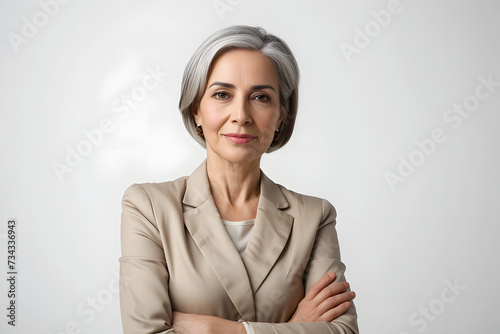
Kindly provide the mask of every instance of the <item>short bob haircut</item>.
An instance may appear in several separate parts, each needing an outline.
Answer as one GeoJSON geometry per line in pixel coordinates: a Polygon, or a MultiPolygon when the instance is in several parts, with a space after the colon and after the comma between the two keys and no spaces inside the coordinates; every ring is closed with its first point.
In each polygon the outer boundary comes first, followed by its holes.
{"type": "Polygon", "coordinates": [[[278,149],[285,145],[291,137],[293,131],[298,105],[298,94],[299,72],[296,60],[287,44],[279,38],[267,33],[263,28],[246,26],[232,26],[222,29],[209,36],[196,51],[188,63],[184,72],[179,106],[185,126],[192,137],[202,146],[206,148],[205,140],[196,134],[196,126],[192,111],[197,109],[205,91],[207,82],[212,66],[216,59],[226,52],[235,49],[242,49],[259,51],[273,62],[278,73],[279,81],[280,103],[285,112],[284,118],[279,128],[280,134],[278,140],[272,143],[266,152],[269,153],[278,149]]]}

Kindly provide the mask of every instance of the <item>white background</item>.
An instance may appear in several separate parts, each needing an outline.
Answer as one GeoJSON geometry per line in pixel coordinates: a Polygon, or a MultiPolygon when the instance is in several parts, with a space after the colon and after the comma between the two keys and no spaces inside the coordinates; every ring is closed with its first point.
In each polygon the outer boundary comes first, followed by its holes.
{"type": "Polygon", "coordinates": [[[190,174],[204,158],[206,152],[187,135],[177,108],[182,73],[192,53],[210,33],[231,24],[259,25],[287,41],[296,55],[301,71],[300,100],[296,129],[290,143],[281,150],[263,157],[262,169],[272,180],[298,192],[326,198],[338,209],[338,231],[348,279],[358,296],[356,300],[361,332],[375,334],[454,333],[498,333],[499,253],[495,239],[499,239],[500,169],[500,86],[479,89],[490,96],[472,105],[480,77],[500,83],[500,5],[499,1],[401,0],[398,11],[381,27],[372,14],[387,8],[390,1],[262,1],[241,0],[153,1],[74,1],[52,7],[52,16],[43,13],[42,5],[50,0],[0,1],[0,222],[0,279],[0,333],[121,333],[116,277],[119,256],[120,202],[125,188],[135,182],[159,182],[190,174]],[[7,219],[17,218],[18,249],[17,314],[16,327],[7,326],[7,219]],[[122,94],[137,92],[149,68],[168,73],[127,116],[111,107],[122,94]],[[97,128],[103,119],[112,121],[112,129],[89,147],[84,132],[97,128]],[[53,164],[67,165],[67,155],[79,147],[89,153],[58,177],[53,164]],[[423,154],[414,141],[427,141],[438,127],[446,139],[423,154]],[[447,122],[448,108],[472,102],[470,116],[447,122]],[[398,173],[398,168],[407,174],[391,187],[385,176],[398,173]],[[359,50],[347,57],[341,49],[344,42],[359,50]],[[402,170],[402,159],[415,161],[413,169],[402,170]],[[27,29],[27,21],[38,24],[37,31],[27,29]],[[364,42],[359,32],[367,29],[370,35],[364,42]],[[448,284],[460,286],[450,291],[448,284]]]}

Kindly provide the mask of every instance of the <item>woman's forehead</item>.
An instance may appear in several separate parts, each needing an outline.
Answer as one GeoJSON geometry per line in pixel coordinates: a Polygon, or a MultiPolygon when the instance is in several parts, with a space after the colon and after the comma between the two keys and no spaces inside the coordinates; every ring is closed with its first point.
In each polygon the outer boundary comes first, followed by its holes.
{"type": "Polygon", "coordinates": [[[258,51],[250,50],[242,50],[238,49],[229,51],[220,56],[214,63],[208,81],[208,87],[214,82],[226,82],[238,87],[238,85],[249,85],[253,86],[260,85],[270,85],[277,89],[279,84],[279,76],[273,63],[269,58],[258,51]]]}

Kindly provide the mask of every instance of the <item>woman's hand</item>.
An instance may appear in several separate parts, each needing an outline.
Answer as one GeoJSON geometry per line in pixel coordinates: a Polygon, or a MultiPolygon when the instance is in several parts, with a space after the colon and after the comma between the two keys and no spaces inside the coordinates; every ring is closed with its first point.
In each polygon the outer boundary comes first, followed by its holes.
{"type": "Polygon", "coordinates": [[[176,334],[246,334],[246,331],[244,327],[241,323],[228,320],[212,316],[185,313],[177,312],[173,312],[173,317],[172,326],[176,334]]]}
{"type": "Polygon", "coordinates": [[[311,322],[324,321],[329,322],[346,312],[350,305],[349,301],[355,298],[355,293],[352,291],[347,291],[350,285],[346,282],[333,283],[336,277],[336,273],[332,272],[326,274],[313,285],[302,300],[298,305],[296,310],[289,322],[311,322]]]}

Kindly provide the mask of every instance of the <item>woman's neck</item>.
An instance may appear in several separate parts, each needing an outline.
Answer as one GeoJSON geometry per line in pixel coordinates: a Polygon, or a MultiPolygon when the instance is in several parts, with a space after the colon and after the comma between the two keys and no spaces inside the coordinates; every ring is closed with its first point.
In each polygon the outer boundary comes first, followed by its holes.
{"type": "Polygon", "coordinates": [[[251,219],[255,218],[260,190],[260,158],[250,162],[234,163],[213,155],[207,155],[207,174],[210,184],[210,188],[216,205],[223,219],[251,219]]]}

